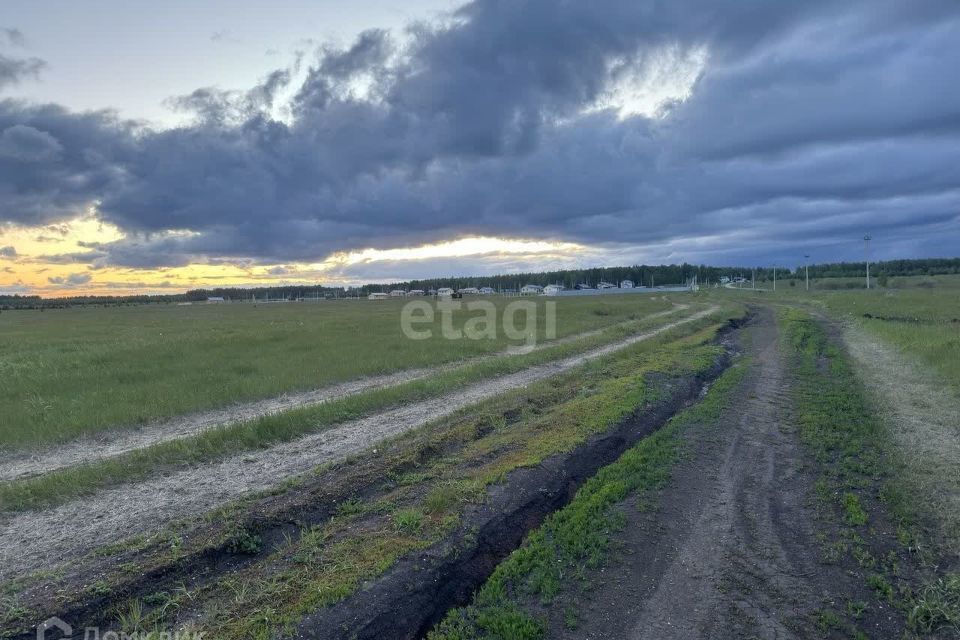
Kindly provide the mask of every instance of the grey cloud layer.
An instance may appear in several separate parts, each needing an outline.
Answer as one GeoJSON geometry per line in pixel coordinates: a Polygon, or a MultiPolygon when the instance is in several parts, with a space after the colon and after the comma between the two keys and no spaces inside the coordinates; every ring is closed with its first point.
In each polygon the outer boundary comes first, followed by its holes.
{"type": "Polygon", "coordinates": [[[131,233],[129,240],[89,247],[97,263],[149,267],[228,257],[285,262],[320,258],[335,250],[417,244],[469,233],[563,239],[598,245],[648,247],[652,255],[707,256],[717,262],[779,255],[788,245],[829,248],[838,236],[872,230],[887,252],[956,254],[960,244],[960,85],[951,81],[960,58],[960,7],[954,2],[811,2],[803,3],[606,0],[582,3],[547,0],[478,0],[466,5],[446,24],[413,24],[404,40],[378,30],[366,31],[346,50],[322,48],[299,86],[291,87],[293,70],[279,70],[246,93],[201,89],[170,104],[196,114],[195,125],[155,132],[105,113],[76,114],[56,106],[0,101],[0,221],[41,224],[66,218],[96,201],[102,217],[131,233]],[[670,106],[665,117],[618,119],[613,111],[583,112],[608,88],[613,63],[640,63],[666,48],[706,47],[710,58],[688,101],[670,106]],[[270,118],[279,105],[289,110],[289,121],[270,118]],[[280,94],[293,90],[290,104],[278,105],[280,94]]]}

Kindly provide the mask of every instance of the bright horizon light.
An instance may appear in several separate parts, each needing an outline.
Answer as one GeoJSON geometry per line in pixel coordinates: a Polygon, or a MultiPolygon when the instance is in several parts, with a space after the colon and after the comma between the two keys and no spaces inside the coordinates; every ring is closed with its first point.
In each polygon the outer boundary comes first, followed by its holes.
{"type": "Polygon", "coordinates": [[[137,268],[113,265],[100,265],[82,258],[92,244],[106,244],[123,240],[127,237],[120,229],[97,218],[93,210],[84,215],[63,223],[32,227],[24,226],[0,227],[0,248],[13,247],[8,256],[0,253],[0,294],[59,296],[151,294],[174,293],[196,288],[304,285],[350,286],[372,281],[388,282],[410,279],[392,274],[393,267],[398,263],[467,258],[509,259],[512,264],[529,264],[532,270],[546,261],[566,264],[580,256],[592,254],[592,248],[572,242],[481,236],[470,236],[415,246],[383,249],[367,248],[335,253],[315,262],[254,263],[244,258],[226,258],[208,259],[182,266],[137,268]],[[361,275],[351,275],[350,267],[372,265],[361,275]]]}

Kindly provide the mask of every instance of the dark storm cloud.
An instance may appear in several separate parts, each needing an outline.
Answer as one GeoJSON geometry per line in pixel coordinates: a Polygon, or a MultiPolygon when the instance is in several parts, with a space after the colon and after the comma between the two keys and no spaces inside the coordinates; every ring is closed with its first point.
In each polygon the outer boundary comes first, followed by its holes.
{"type": "Polygon", "coordinates": [[[38,162],[54,160],[59,156],[63,149],[59,142],[48,133],[25,125],[13,125],[0,133],[0,157],[16,161],[27,162],[38,162]]]}
{"type": "Polygon", "coordinates": [[[62,277],[49,277],[48,280],[49,284],[64,286],[77,286],[89,283],[92,279],[92,275],[85,273],[77,273],[62,277]]]}
{"type": "Polygon", "coordinates": [[[320,48],[300,84],[291,87],[294,70],[279,70],[249,91],[197,90],[170,103],[197,116],[194,125],[163,131],[143,130],[108,113],[74,114],[53,106],[38,107],[8,100],[0,104],[0,221],[46,224],[96,203],[101,216],[129,233],[123,241],[93,246],[96,266],[152,267],[234,257],[283,262],[318,259],[336,250],[421,244],[464,234],[517,235],[608,246],[613,256],[624,245],[643,247],[646,255],[720,260],[780,254],[792,246],[827,246],[828,238],[871,230],[890,251],[905,248],[956,254],[944,232],[957,232],[960,196],[960,85],[951,81],[960,58],[960,7],[953,1],[776,3],[754,0],[729,6],[703,0],[560,2],[554,0],[478,0],[462,7],[446,24],[412,24],[404,40],[379,30],[365,31],[347,49],[320,48]],[[638,116],[620,119],[613,110],[586,113],[620,71],[655,62],[665,50],[684,52],[706,50],[708,59],[688,99],[671,104],[661,120],[638,116]],[[271,116],[279,106],[292,116],[282,123],[271,116]],[[290,103],[278,104],[290,88],[290,103]]]}
{"type": "Polygon", "coordinates": [[[29,105],[19,101],[0,99],[0,221],[30,224],[45,224],[73,217],[103,195],[121,186],[124,181],[124,164],[135,152],[138,143],[134,124],[119,122],[111,112],[72,113],[56,105],[29,105]]]}
{"type": "Polygon", "coordinates": [[[290,70],[277,70],[267,76],[262,83],[247,91],[226,91],[208,87],[195,90],[190,94],[169,99],[166,103],[173,109],[194,114],[201,126],[212,127],[236,126],[255,118],[262,117],[273,105],[278,93],[290,83],[290,70]]]}

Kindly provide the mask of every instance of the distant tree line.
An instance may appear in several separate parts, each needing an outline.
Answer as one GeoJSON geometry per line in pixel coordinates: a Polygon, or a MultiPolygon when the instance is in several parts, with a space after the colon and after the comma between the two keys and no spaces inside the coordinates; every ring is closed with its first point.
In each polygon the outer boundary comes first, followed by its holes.
{"type": "MultiPolygon", "coordinates": [[[[60,308],[71,306],[86,306],[207,301],[211,296],[233,301],[257,301],[332,298],[365,296],[372,292],[418,289],[428,290],[440,288],[491,287],[497,290],[517,290],[525,284],[547,285],[556,284],[571,288],[581,283],[595,286],[601,281],[617,284],[624,280],[631,280],[638,286],[683,284],[696,277],[701,284],[717,283],[723,277],[741,277],[763,281],[773,279],[774,267],[716,267],[684,263],[676,265],[642,265],[534,272],[506,275],[432,278],[395,283],[374,283],[356,287],[339,287],[319,285],[292,285],[250,288],[229,288],[195,289],[182,294],[115,296],[79,296],[55,298],[43,298],[33,295],[0,296],[0,310],[60,308]]],[[[871,272],[882,286],[889,277],[904,276],[960,274],[960,258],[932,258],[928,259],[896,260],[871,263],[871,272]]],[[[866,264],[862,262],[809,264],[809,274],[812,279],[859,277],[864,275],[866,264]]],[[[787,279],[804,277],[804,267],[800,265],[793,269],[776,268],[777,278],[787,279]]]]}
{"type": "Polygon", "coordinates": [[[678,265],[662,265],[658,266],[640,265],[624,267],[605,267],[487,276],[449,277],[415,280],[399,284],[377,284],[365,285],[363,289],[370,292],[397,288],[430,290],[445,287],[459,288],[472,287],[490,287],[496,290],[517,290],[525,284],[545,285],[557,284],[570,288],[582,283],[595,287],[600,281],[618,284],[624,280],[631,280],[638,286],[683,284],[698,274],[701,280],[709,278],[716,280],[725,269],[685,263],[678,265]]]}
{"type": "Polygon", "coordinates": [[[73,306],[93,306],[155,304],[176,302],[185,300],[184,294],[160,295],[147,295],[112,296],[75,296],[52,298],[45,298],[35,295],[0,295],[0,310],[25,309],[48,309],[65,308],[73,306]]]}
{"type": "MultiPolygon", "coordinates": [[[[960,258],[938,259],[894,260],[871,263],[871,274],[876,274],[879,278],[881,274],[891,277],[956,274],[960,273],[960,258]]],[[[816,278],[857,277],[865,275],[866,262],[842,262],[810,265],[809,269],[810,277],[816,278]]],[[[802,268],[797,271],[802,273],[802,268]]]]}

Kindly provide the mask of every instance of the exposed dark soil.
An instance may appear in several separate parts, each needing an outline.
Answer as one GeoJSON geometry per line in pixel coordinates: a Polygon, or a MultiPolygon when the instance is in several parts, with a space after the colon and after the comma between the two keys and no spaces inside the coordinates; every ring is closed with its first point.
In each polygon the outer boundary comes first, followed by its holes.
{"type": "Polygon", "coordinates": [[[296,637],[329,640],[337,638],[371,639],[420,637],[443,617],[448,608],[464,604],[504,557],[517,547],[528,532],[540,525],[546,516],[567,504],[581,485],[602,467],[613,462],[631,446],[664,424],[669,418],[700,395],[703,386],[719,374],[728,361],[725,357],[706,376],[694,376],[666,381],[661,400],[605,433],[594,437],[571,453],[554,456],[537,467],[512,472],[505,483],[492,489],[488,501],[465,514],[461,527],[442,542],[415,556],[403,559],[388,572],[347,599],[307,617],[299,625],[296,637]]]}
{"type": "Polygon", "coordinates": [[[575,638],[725,639],[732,638],[814,638],[849,635],[816,624],[821,611],[843,611],[849,601],[870,601],[870,608],[857,625],[871,637],[890,638],[902,635],[900,615],[872,597],[850,566],[826,563],[815,532],[831,534],[827,523],[818,520],[813,495],[815,475],[791,424],[787,394],[789,382],[778,346],[776,325],[770,310],[760,310],[752,323],[748,348],[754,362],[734,401],[716,425],[699,425],[689,430],[689,456],[675,468],[670,484],[660,494],[658,508],[642,511],[634,498],[620,505],[628,524],[619,536],[619,548],[605,568],[589,577],[586,590],[572,589],[541,613],[549,618],[550,637],[575,638]],[[576,624],[572,624],[569,612],[575,612],[576,624]]]}

